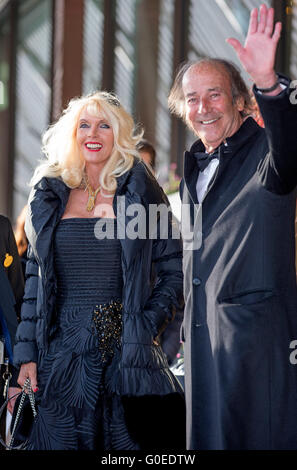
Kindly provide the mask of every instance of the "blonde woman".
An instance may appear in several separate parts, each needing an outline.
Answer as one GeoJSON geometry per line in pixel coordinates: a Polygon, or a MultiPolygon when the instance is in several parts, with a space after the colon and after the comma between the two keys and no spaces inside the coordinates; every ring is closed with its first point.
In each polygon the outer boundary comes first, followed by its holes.
{"type": "Polygon", "coordinates": [[[25,292],[21,323],[17,331],[14,357],[16,365],[21,367],[18,381],[21,387],[29,376],[38,402],[38,415],[31,432],[28,449],[66,450],[81,449],[128,449],[184,447],[184,406],[183,393],[177,381],[168,368],[168,363],[158,341],[158,335],[171,318],[174,305],[179,306],[182,289],[181,254],[180,240],[173,239],[171,224],[166,238],[145,236],[135,237],[123,236],[118,220],[124,221],[124,228],[132,221],[128,210],[120,212],[119,201],[129,208],[133,204],[148,210],[150,204],[168,204],[166,197],[153,176],[139,158],[136,146],[142,136],[142,132],[137,132],[132,118],[123,108],[115,96],[104,91],[72,100],[58,121],[45,132],[42,146],[47,159],[36,169],[32,181],[33,187],[29,198],[26,231],[29,242],[25,292]],[[155,286],[151,290],[150,279],[152,261],[156,264],[158,274],[155,286]],[[98,236],[99,232],[104,225],[106,237],[98,236]]]}

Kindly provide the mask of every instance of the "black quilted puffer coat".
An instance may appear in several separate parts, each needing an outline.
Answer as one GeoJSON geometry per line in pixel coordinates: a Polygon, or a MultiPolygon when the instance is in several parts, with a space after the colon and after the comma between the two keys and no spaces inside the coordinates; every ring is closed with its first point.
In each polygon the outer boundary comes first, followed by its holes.
{"type": "MultiPolygon", "coordinates": [[[[116,382],[116,392],[122,395],[132,396],[153,395],[164,395],[182,391],[177,380],[169,370],[166,357],[161,348],[154,340],[166,323],[171,320],[174,305],[178,306],[182,300],[182,250],[180,240],[171,238],[171,225],[169,225],[169,239],[137,238],[133,240],[126,238],[121,240],[122,251],[123,291],[123,316],[122,349],[118,376],[116,382]],[[150,281],[152,261],[157,269],[157,281],[152,291],[150,281]]],[[[25,292],[21,315],[22,319],[17,331],[14,352],[14,361],[17,366],[31,361],[38,362],[38,351],[46,350],[56,329],[56,310],[55,306],[56,284],[53,255],[53,242],[55,229],[65,209],[70,190],[60,179],[50,178],[42,178],[32,190],[29,200],[28,218],[26,224],[26,231],[29,242],[25,292]]],[[[148,210],[149,204],[168,204],[167,198],[153,176],[141,161],[135,160],[134,166],[117,180],[117,189],[114,199],[114,211],[118,219],[120,208],[117,203],[118,197],[123,195],[126,209],[124,221],[126,226],[135,215],[127,216],[127,207],[131,204],[140,204],[148,210]]]]}

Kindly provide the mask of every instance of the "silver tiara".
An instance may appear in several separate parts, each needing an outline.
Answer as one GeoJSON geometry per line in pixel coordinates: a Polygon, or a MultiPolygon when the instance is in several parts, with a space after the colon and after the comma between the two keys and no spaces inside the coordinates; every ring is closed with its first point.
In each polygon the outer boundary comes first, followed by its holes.
{"type": "Polygon", "coordinates": [[[112,105],[115,106],[120,107],[121,105],[121,104],[118,98],[114,95],[109,95],[107,98],[107,102],[112,105]]]}

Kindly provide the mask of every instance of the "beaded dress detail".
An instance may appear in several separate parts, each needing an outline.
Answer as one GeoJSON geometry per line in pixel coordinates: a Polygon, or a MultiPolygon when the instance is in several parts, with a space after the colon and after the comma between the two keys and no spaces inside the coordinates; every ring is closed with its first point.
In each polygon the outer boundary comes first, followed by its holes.
{"type": "Polygon", "coordinates": [[[39,400],[38,415],[34,425],[29,444],[29,449],[63,450],[92,449],[101,450],[138,449],[137,445],[131,438],[126,428],[121,398],[112,393],[112,383],[117,377],[121,343],[122,322],[121,305],[122,289],[121,246],[116,237],[116,219],[104,219],[106,230],[106,238],[98,239],[95,234],[98,218],[72,218],[61,220],[56,229],[54,243],[54,254],[57,283],[56,303],[58,327],[47,351],[40,354],[38,369],[38,384],[40,391],[36,394],[39,400]]]}

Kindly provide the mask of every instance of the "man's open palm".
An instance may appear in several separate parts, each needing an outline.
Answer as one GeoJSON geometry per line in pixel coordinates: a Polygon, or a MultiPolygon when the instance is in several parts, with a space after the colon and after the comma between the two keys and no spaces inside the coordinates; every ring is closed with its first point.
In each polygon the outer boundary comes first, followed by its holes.
{"type": "Polygon", "coordinates": [[[260,10],[260,16],[258,20],[258,9],[254,8],[251,13],[249,27],[244,47],[236,38],[228,38],[227,42],[234,48],[243,67],[252,78],[254,82],[258,84],[263,83],[263,86],[267,86],[266,84],[274,72],[275,58],[277,45],[280,38],[282,24],[278,21],[274,26],[274,8],[269,8],[265,5],[261,5],[260,10]]]}

